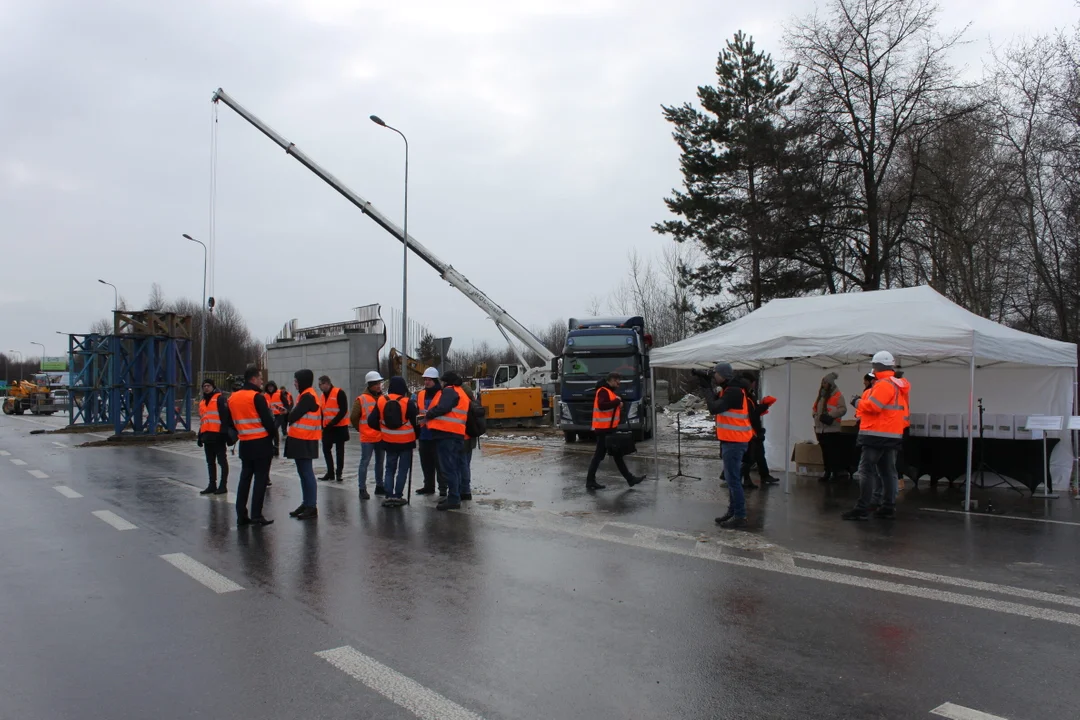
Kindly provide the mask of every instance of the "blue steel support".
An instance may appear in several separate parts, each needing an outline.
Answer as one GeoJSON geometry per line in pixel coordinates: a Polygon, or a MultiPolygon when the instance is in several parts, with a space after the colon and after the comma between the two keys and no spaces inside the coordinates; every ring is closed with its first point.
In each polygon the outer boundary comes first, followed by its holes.
{"type": "Polygon", "coordinates": [[[109,348],[109,337],[96,334],[69,335],[69,365],[70,373],[69,388],[70,392],[69,421],[73,425],[98,425],[111,423],[109,383],[112,359],[109,348]]]}
{"type": "Polygon", "coordinates": [[[164,336],[123,335],[111,337],[113,362],[112,402],[116,410],[113,416],[114,433],[118,435],[128,431],[136,435],[149,435],[191,430],[191,344],[190,339],[164,336]]]}

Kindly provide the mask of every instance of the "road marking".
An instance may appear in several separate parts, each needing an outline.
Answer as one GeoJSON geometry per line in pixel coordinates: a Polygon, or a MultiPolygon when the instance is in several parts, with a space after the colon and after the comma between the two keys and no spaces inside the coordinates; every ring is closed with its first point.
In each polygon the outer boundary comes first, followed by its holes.
{"type": "Polygon", "coordinates": [[[72,499],[82,498],[83,496],[79,493],[66,486],[60,485],[53,488],[55,490],[66,497],[72,499]]]}
{"type": "Polygon", "coordinates": [[[1076,526],[1080,526],[1080,522],[1073,522],[1056,520],[1041,518],[1035,518],[1006,515],[999,515],[987,513],[965,513],[961,511],[953,511],[945,509],[935,508],[920,508],[920,511],[935,512],[960,516],[981,517],[985,517],[1043,523],[1076,526]]]}
{"type": "Polygon", "coordinates": [[[35,469],[26,471],[30,474],[36,478],[41,479],[48,479],[50,476],[42,471],[35,469]]]}
{"type": "Polygon", "coordinates": [[[27,464],[26,462],[20,459],[12,458],[11,457],[10,462],[17,466],[26,466],[27,464]]]}
{"type": "Polygon", "coordinates": [[[385,665],[361,653],[349,645],[319,652],[315,654],[393,702],[408,710],[422,720],[484,720],[480,716],[385,665]]]}
{"type": "Polygon", "coordinates": [[[92,514],[113,527],[119,531],[137,529],[137,526],[129,522],[112,512],[107,510],[101,510],[99,511],[93,511],[92,514]]]}
{"type": "MultiPolygon", "coordinates": [[[[168,477],[162,477],[161,480],[170,484],[201,494],[202,488],[168,477]]],[[[225,498],[229,504],[236,504],[236,494],[233,492],[226,492],[225,498]]],[[[222,496],[215,494],[210,494],[203,496],[211,500],[222,496]]]]}
{"type": "Polygon", "coordinates": [[[947,702],[932,710],[931,713],[952,720],[1007,720],[1001,716],[993,715],[964,707],[947,702]]]}
{"type": "Polygon", "coordinates": [[[183,553],[173,553],[159,556],[164,560],[190,577],[219,594],[243,590],[243,587],[198,561],[183,553]]]}
{"type": "Polygon", "coordinates": [[[59,447],[63,448],[67,448],[68,446],[67,444],[60,442],[56,441],[52,441],[52,444],[59,447]]]}
{"type": "Polygon", "coordinates": [[[6,457],[10,456],[10,452],[6,451],[0,450],[0,456],[6,457]]]}

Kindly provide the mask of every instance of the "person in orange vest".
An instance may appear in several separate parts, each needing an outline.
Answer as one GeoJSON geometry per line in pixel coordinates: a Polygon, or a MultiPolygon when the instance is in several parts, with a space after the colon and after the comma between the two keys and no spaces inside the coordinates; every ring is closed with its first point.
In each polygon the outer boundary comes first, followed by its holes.
{"type": "Polygon", "coordinates": [[[825,483],[844,472],[844,465],[839,451],[843,452],[837,442],[840,438],[841,427],[840,420],[847,412],[846,402],[836,384],[838,376],[837,372],[830,372],[822,378],[818,393],[812,407],[815,433],[821,450],[824,467],[824,474],[819,480],[825,483]]]}
{"type": "Polygon", "coordinates": [[[274,521],[263,516],[262,508],[272,460],[277,429],[265,395],[262,391],[262,374],[256,367],[245,370],[243,388],[232,393],[227,400],[229,414],[228,425],[236,434],[239,444],[239,455],[242,464],[237,493],[236,509],[238,526],[253,524],[266,526],[274,521]],[[251,510],[249,515],[247,504],[249,492],[251,493],[251,510]]]}
{"type": "MultiPolygon", "coordinates": [[[[265,392],[279,430],[279,434],[284,434],[287,424],[288,413],[292,410],[291,398],[288,392],[283,388],[278,388],[277,384],[273,381],[268,381],[265,386],[265,392]]],[[[276,447],[275,452],[280,448],[276,447]]]]}
{"type": "Polygon", "coordinates": [[[291,409],[288,420],[287,436],[285,442],[285,457],[294,460],[301,485],[302,497],[302,504],[291,512],[290,516],[302,520],[318,518],[317,499],[317,482],[313,463],[319,456],[319,447],[322,435],[322,406],[318,395],[314,389],[314,374],[309,368],[294,372],[294,383],[298,394],[296,403],[291,409]]]}
{"type": "Polygon", "coordinates": [[[227,494],[227,482],[229,469],[227,458],[227,434],[224,429],[228,416],[228,407],[223,394],[219,391],[211,378],[206,378],[202,385],[203,397],[199,404],[200,423],[197,444],[204,449],[209,475],[209,485],[199,494],[227,494]],[[220,483],[218,479],[218,469],[220,465],[220,483]]]}
{"type": "Polygon", "coordinates": [[[906,397],[910,390],[910,384],[907,380],[894,377],[895,358],[887,351],[881,351],[873,356],[872,363],[875,380],[873,385],[860,401],[856,408],[860,421],[858,444],[862,451],[858,471],[861,493],[855,507],[842,515],[842,519],[859,521],[868,519],[876,483],[880,482],[883,487],[883,497],[881,505],[874,514],[878,518],[895,518],[895,504],[897,485],[896,457],[902,445],[907,424],[908,410],[906,397]]]}
{"type": "Polygon", "coordinates": [[[715,519],[716,523],[727,530],[747,527],[747,513],[742,483],[742,462],[754,432],[750,418],[751,404],[746,382],[736,376],[730,363],[718,363],[713,370],[713,380],[717,386],[715,394],[706,400],[709,412],[715,416],[715,424],[717,437],[721,444],[722,465],[729,496],[729,505],[724,515],[715,519]]]}
{"type": "Polygon", "coordinates": [[[381,441],[381,435],[368,424],[368,418],[375,409],[379,398],[382,394],[382,385],[383,379],[377,371],[370,371],[365,376],[366,390],[354,400],[350,412],[350,423],[359,431],[361,444],[361,458],[358,470],[358,487],[360,500],[369,500],[370,496],[366,488],[367,471],[373,456],[375,460],[375,495],[386,495],[383,474],[385,451],[381,441]]]}
{"type": "MultiPolygon", "coordinates": [[[[607,437],[616,430],[622,419],[623,400],[617,392],[621,385],[622,376],[618,373],[612,371],[602,380],[598,382],[594,399],[591,428],[596,438],[596,447],[587,472],[586,483],[586,490],[601,490],[607,486],[596,482],[596,474],[600,464],[607,455],[607,437]]],[[[646,476],[634,476],[627,466],[622,455],[613,453],[612,458],[617,468],[627,482],[628,486],[632,487],[644,481],[646,476]]]]}
{"type": "MultiPolygon", "coordinates": [[[[436,491],[436,484],[441,497],[446,497],[446,487],[444,478],[438,464],[437,444],[426,427],[421,427],[418,439],[419,459],[424,480],[423,487],[416,491],[416,495],[433,495],[436,491]]],[[[438,370],[433,367],[429,367],[423,371],[423,380],[424,388],[417,393],[416,398],[419,412],[422,413],[437,403],[442,388],[438,370]]]]}
{"type": "Polygon", "coordinates": [[[410,398],[405,378],[398,376],[390,377],[388,392],[377,399],[376,408],[368,415],[368,427],[379,433],[385,454],[385,471],[384,486],[387,496],[384,507],[398,507],[408,503],[404,495],[408,476],[411,472],[413,451],[416,447],[418,410],[416,402],[410,398]]]}
{"type": "Polygon", "coordinates": [[[319,378],[319,388],[322,394],[323,426],[322,443],[327,469],[326,473],[321,479],[328,482],[336,479],[339,483],[343,482],[345,444],[349,439],[349,428],[348,403],[344,390],[334,386],[328,376],[324,375],[319,378]],[[333,452],[336,447],[336,465],[333,452]]]}
{"type": "Polygon", "coordinates": [[[427,409],[420,417],[420,425],[430,431],[432,439],[436,442],[439,465],[447,486],[447,497],[436,505],[436,509],[440,511],[459,509],[463,498],[461,494],[462,463],[469,403],[469,397],[461,390],[461,378],[456,372],[448,371],[442,375],[443,386],[437,403],[427,409]]]}

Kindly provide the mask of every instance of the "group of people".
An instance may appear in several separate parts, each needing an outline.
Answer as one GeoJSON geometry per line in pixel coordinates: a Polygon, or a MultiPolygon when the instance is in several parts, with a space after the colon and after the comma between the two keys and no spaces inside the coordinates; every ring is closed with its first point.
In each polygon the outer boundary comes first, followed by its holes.
{"type": "Polygon", "coordinates": [[[403,377],[391,377],[384,393],[384,379],[376,372],[367,373],[364,390],[350,406],[344,391],[322,375],[315,392],[313,372],[307,368],[294,373],[295,396],[270,381],[264,385],[261,371],[253,367],[245,372],[243,386],[226,397],[209,377],[203,382],[198,443],[205,450],[210,482],[202,494],[227,494],[228,467],[227,448],[237,443],[241,469],[236,501],[237,525],[270,525],[273,521],[262,513],[272,460],[280,455],[280,438],[284,435],[284,458],[294,460],[301,487],[302,502],[289,516],[304,520],[318,517],[315,465],[321,444],[327,467],[321,480],[343,482],[344,456],[350,425],[360,433],[361,453],[358,475],[359,500],[369,500],[366,475],[374,458],[375,494],[385,496],[384,507],[407,505],[405,490],[411,476],[413,451],[419,447],[424,484],[415,494],[432,495],[439,490],[438,510],[460,509],[462,501],[471,500],[471,457],[477,438],[483,431],[482,411],[474,405],[473,397],[456,372],[448,371],[441,378],[433,367],[423,372],[424,389],[412,397],[403,377]]]}

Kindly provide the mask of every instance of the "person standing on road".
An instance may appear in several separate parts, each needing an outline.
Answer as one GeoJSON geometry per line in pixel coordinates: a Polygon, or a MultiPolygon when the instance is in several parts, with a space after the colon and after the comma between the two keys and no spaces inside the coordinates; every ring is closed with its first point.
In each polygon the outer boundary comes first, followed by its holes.
{"type": "Polygon", "coordinates": [[[244,383],[241,389],[231,394],[228,400],[229,423],[239,439],[239,455],[242,464],[236,504],[237,526],[253,524],[266,526],[274,522],[261,514],[274,451],[277,429],[265,395],[262,391],[262,376],[258,368],[249,368],[244,375],[244,383]],[[247,505],[249,491],[252,495],[250,516],[247,505]]]}
{"type": "Polygon", "coordinates": [[[437,403],[422,415],[421,424],[429,429],[437,448],[439,466],[446,482],[447,490],[447,498],[437,504],[436,509],[441,511],[459,509],[461,501],[461,463],[463,455],[463,443],[465,438],[469,401],[468,397],[460,388],[461,380],[456,372],[448,371],[442,375],[443,386],[437,403]]]}
{"type": "MultiPolygon", "coordinates": [[[[596,439],[596,448],[588,469],[586,483],[586,490],[599,490],[607,487],[596,482],[596,473],[602,461],[607,455],[606,438],[616,430],[621,420],[623,401],[617,392],[621,384],[621,374],[612,371],[602,380],[598,382],[594,402],[591,427],[596,439]]],[[[631,488],[645,480],[646,476],[635,476],[629,470],[622,455],[612,452],[612,457],[618,469],[631,488]]]]}
{"type": "Polygon", "coordinates": [[[407,479],[412,467],[412,457],[416,442],[418,411],[416,402],[410,398],[405,378],[398,376],[389,379],[388,393],[378,398],[376,408],[368,415],[368,424],[371,429],[379,433],[385,454],[385,477],[383,483],[387,496],[384,507],[398,507],[408,503],[404,496],[407,479]]]}
{"type": "Polygon", "coordinates": [[[745,381],[736,377],[732,366],[728,363],[718,363],[713,370],[713,380],[717,386],[716,396],[706,399],[709,412],[715,416],[716,435],[721,444],[723,472],[729,495],[729,505],[725,514],[715,519],[716,523],[726,529],[744,528],[747,524],[747,514],[744,492],[741,483],[743,458],[754,433],[750,418],[750,402],[745,381]]]}
{"type": "Polygon", "coordinates": [[[382,394],[382,385],[383,379],[378,372],[372,371],[365,374],[366,390],[354,400],[350,412],[350,423],[359,431],[361,444],[361,458],[358,470],[359,499],[368,500],[370,496],[366,488],[367,471],[373,456],[375,460],[375,495],[385,495],[384,478],[383,473],[385,452],[381,440],[381,435],[368,424],[368,419],[377,406],[378,399],[382,394]]]}
{"type": "Polygon", "coordinates": [[[334,386],[328,376],[324,375],[319,378],[319,387],[322,393],[323,427],[322,443],[327,469],[326,473],[321,479],[325,481],[332,481],[336,478],[337,482],[343,482],[345,444],[349,439],[349,421],[346,396],[342,389],[334,386]],[[333,454],[335,447],[337,452],[335,465],[333,454]]]}
{"type": "Polygon", "coordinates": [[[313,388],[314,374],[310,369],[301,369],[294,374],[294,380],[297,392],[297,401],[289,414],[287,435],[285,443],[285,458],[294,459],[302,490],[302,503],[289,516],[304,520],[318,517],[317,500],[317,482],[313,463],[319,457],[319,446],[322,434],[322,409],[319,397],[313,388]]]}
{"type": "MultiPolygon", "coordinates": [[[[280,435],[284,434],[287,424],[288,413],[292,410],[291,398],[288,392],[283,388],[279,389],[274,381],[269,381],[266,385],[266,389],[267,399],[270,405],[280,435]]],[[[275,451],[280,450],[276,446],[275,451]]]]}
{"type": "Polygon", "coordinates": [[[911,384],[905,379],[894,377],[895,358],[887,351],[880,351],[872,357],[874,384],[857,405],[860,425],[857,443],[861,449],[860,465],[858,471],[861,493],[855,507],[841,515],[844,520],[862,521],[868,519],[876,483],[880,482],[883,487],[882,503],[875,513],[875,517],[886,519],[894,518],[897,481],[896,456],[902,444],[908,420],[908,400],[911,384]]]}
{"type": "Polygon", "coordinates": [[[203,396],[199,404],[200,423],[197,444],[204,449],[209,475],[209,485],[199,494],[226,494],[229,468],[227,458],[227,433],[223,430],[228,424],[228,407],[223,396],[211,378],[205,378],[202,386],[203,396]],[[220,467],[220,482],[218,478],[218,467],[220,467]]]}
{"type": "Polygon", "coordinates": [[[776,484],[780,481],[770,474],[764,448],[765,430],[761,416],[767,414],[774,399],[770,402],[763,401],[757,402],[757,378],[748,372],[742,375],[748,386],[748,395],[750,403],[750,418],[755,437],[750,441],[743,463],[742,474],[743,488],[758,488],[753,483],[750,475],[752,467],[756,464],[758,468],[760,485],[764,487],[769,484],[776,484]]]}
{"type": "Polygon", "coordinates": [[[815,433],[821,450],[824,467],[824,474],[819,481],[826,482],[839,477],[845,470],[842,455],[842,445],[837,441],[842,441],[840,419],[847,413],[847,407],[841,391],[837,388],[836,381],[839,375],[833,371],[822,378],[817,396],[812,407],[815,433]]]}
{"type": "MultiPolygon", "coordinates": [[[[418,442],[420,463],[424,479],[423,487],[415,492],[419,495],[431,495],[435,493],[437,483],[440,497],[446,497],[446,487],[443,474],[439,467],[437,445],[433,438],[430,429],[421,425],[418,442]]],[[[416,398],[418,410],[422,413],[438,403],[441,387],[438,370],[433,367],[428,367],[423,374],[424,389],[420,390],[416,398]]]]}

